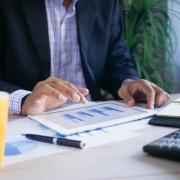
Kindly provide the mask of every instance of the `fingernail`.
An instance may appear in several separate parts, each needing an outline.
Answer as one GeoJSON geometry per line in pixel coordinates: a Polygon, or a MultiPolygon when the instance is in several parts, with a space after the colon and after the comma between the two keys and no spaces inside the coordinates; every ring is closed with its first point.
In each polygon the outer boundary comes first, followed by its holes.
{"type": "Polygon", "coordinates": [[[82,97],[82,102],[84,103],[88,103],[88,100],[84,97],[82,97]]]}
{"type": "Polygon", "coordinates": [[[72,97],[74,101],[79,102],[80,100],[80,96],[78,94],[74,93],[72,97]]]}
{"type": "Polygon", "coordinates": [[[84,95],[88,95],[89,94],[89,90],[87,89],[85,89],[84,95]]]}
{"type": "Polygon", "coordinates": [[[127,103],[129,107],[132,107],[134,104],[134,100],[129,100],[127,103]]]}
{"type": "Polygon", "coordinates": [[[67,100],[66,99],[63,95],[60,94],[58,97],[59,100],[63,102],[67,100]]]}

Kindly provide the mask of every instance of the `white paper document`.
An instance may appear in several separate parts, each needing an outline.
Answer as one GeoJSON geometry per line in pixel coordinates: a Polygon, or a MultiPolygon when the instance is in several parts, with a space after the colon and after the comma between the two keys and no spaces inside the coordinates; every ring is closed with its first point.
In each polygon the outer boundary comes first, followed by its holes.
{"type": "MultiPolygon", "coordinates": [[[[6,142],[5,157],[5,165],[10,165],[21,162],[37,158],[59,153],[63,153],[69,151],[79,151],[79,149],[72,148],[49,144],[28,140],[21,134],[36,134],[48,136],[58,137],[62,137],[60,134],[35,121],[33,121],[27,118],[16,120],[8,123],[8,130],[6,142]]],[[[86,148],[94,147],[107,144],[125,140],[133,138],[139,135],[139,129],[145,128],[147,125],[147,120],[142,120],[140,121],[136,121],[132,123],[128,123],[119,125],[115,124],[108,127],[99,127],[93,130],[87,130],[82,133],[78,132],[71,135],[64,135],[63,137],[78,140],[84,141],[86,144],[86,148]]],[[[80,105],[75,105],[69,107],[63,108],[63,111],[77,109],[84,106],[80,105]]],[[[115,113],[114,114],[116,117],[116,113],[115,108],[118,114],[119,110],[116,106],[113,106],[114,110],[110,110],[115,113]]],[[[102,111],[105,113],[110,112],[109,105],[107,111],[102,111]]],[[[91,103],[88,105],[96,105],[96,103],[91,103]]],[[[89,116],[85,117],[90,121],[89,116]]],[[[121,108],[121,110],[125,107],[127,108],[124,103],[124,107],[121,108]]],[[[52,112],[50,113],[46,113],[46,115],[50,115],[52,112]]],[[[135,109],[142,110],[141,108],[137,108],[135,109]]],[[[133,114],[134,111],[128,112],[133,114]]],[[[100,106],[101,108],[107,106],[100,106]]],[[[56,112],[60,112],[57,109],[56,112]]]]}
{"type": "Polygon", "coordinates": [[[179,98],[175,100],[162,110],[156,114],[158,115],[156,116],[171,117],[180,118],[180,98],[179,98]]]}
{"type": "MultiPolygon", "coordinates": [[[[5,166],[29,160],[54,154],[67,152],[68,151],[79,151],[79,149],[75,149],[73,148],[44,143],[27,140],[22,134],[28,133],[32,133],[37,134],[49,136],[60,137],[58,134],[37,123],[30,120],[26,118],[27,119],[22,119],[10,122],[8,125],[8,131],[6,143],[5,156],[5,166]]],[[[115,126],[94,131],[84,132],[84,133],[71,136],[67,137],[67,138],[79,140],[86,142],[86,148],[94,147],[111,143],[121,141],[128,139],[133,138],[139,135],[137,131],[130,129],[126,126],[125,127],[121,126],[115,126]]]]}
{"type": "Polygon", "coordinates": [[[119,124],[136,120],[149,117],[155,114],[155,111],[151,111],[143,108],[137,107],[128,108],[126,104],[114,101],[109,101],[107,102],[91,104],[84,105],[83,107],[75,107],[71,109],[65,109],[50,113],[36,116],[29,116],[29,118],[40,123],[57,132],[63,135],[71,135],[77,133],[94,130],[101,128],[113,126],[119,124]]]}

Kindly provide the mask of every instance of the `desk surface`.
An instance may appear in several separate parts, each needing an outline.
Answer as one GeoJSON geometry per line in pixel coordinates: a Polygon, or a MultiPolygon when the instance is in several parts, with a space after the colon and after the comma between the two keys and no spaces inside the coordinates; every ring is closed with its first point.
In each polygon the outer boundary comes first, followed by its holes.
{"type": "Polygon", "coordinates": [[[165,128],[149,126],[148,125],[140,131],[140,135],[132,139],[127,140],[99,147],[88,149],[81,151],[79,150],[62,154],[58,154],[29,161],[11,166],[5,167],[0,170],[0,179],[5,180],[34,180],[38,179],[47,180],[59,180],[63,179],[72,180],[119,180],[119,179],[128,180],[152,180],[156,179],[171,180],[180,180],[180,163],[168,160],[160,159],[149,156],[142,152],[142,147],[152,141],[160,137],[177,130],[172,128],[165,128]]]}

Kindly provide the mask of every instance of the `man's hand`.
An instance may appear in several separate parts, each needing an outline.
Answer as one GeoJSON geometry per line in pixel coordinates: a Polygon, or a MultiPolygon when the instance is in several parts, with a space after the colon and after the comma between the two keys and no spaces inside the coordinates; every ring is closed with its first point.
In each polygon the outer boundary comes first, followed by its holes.
{"type": "Polygon", "coordinates": [[[86,103],[87,101],[88,100],[84,97],[89,94],[89,90],[85,88],[78,88],[71,84],[65,81],[58,79],[54,77],[51,77],[46,80],[38,83],[37,84],[34,88],[31,94],[26,98],[24,103],[22,107],[22,114],[25,115],[30,115],[39,114],[47,111],[57,107],[64,104],[67,100],[71,100],[72,102],[81,103],[86,103]]]}
{"type": "Polygon", "coordinates": [[[125,81],[120,89],[119,88],[118,94],[130,107],[135,105],[136,101],[141,102],[147,102],[147,108],[150,109],[154,109],[155,105],[156,107],[160,107],[162,106],[169,100],[169,96],[168,93],[167,93],[159,87],[152,83],[146,80],[140,79],[142,80],[129,80],[125,81]]]}

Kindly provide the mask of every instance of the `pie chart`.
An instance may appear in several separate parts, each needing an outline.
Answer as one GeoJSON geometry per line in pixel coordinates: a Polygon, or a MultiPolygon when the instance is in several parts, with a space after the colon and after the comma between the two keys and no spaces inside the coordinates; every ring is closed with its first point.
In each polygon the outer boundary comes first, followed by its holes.
{"type": "Polygon", "coordinates": [[[34,142],[28,141],[12,141],[14,142],[10,142],[6,143],[5,150],[5,156],[13,156],[22,155],[31,151],[33,151],[37,149],[38,148],[38,144],[34,142]]]}

